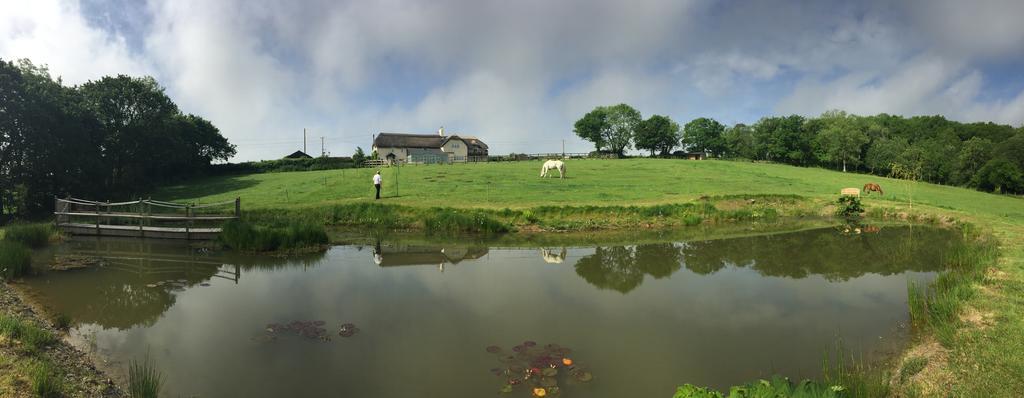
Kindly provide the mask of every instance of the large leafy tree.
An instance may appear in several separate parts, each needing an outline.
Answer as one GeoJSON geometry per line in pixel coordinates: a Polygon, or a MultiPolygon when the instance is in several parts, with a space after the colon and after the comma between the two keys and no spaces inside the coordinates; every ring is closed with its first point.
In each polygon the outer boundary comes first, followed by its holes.
{"type": "Polygon", "coordinates": [[[596,151],[601,151],[605,144],[606,130],[610,129],[607,119],[607,113],[604,107],[598,107],[586,114],[574,124],[574,133],[583,139],[594,143],[596,151]]]}
{"type": "Polygon", "coordinates": [[[682,142],[688,149],[697,151],[708,152],[716,156],[721,156],[726,150],[725,140],[722,135],[726,127],[714,119],[701,117],[693,120],[684,126],[682,142]]]}
{"type": "Polygon", "coordinates": [[[826,111],[818,120],[822,127],[818,132],[815,142],[817,157],[823,162],[842,165],[842,171],[846,173],[848,164],[857,167],[861,162],[862,148],[868,143],[869,138],[856,118],[842,111],[826,111]]]}
{"type": "Polygon", "coordinates": [[[679,125],[666,116],[658,115],[653,115],[647,119],[642,121],[637,127],[634,139],[635,147],[642,150],[649,150],[652,157],[656,151],[666,156],[679,142],[679,125]]]}
{"type": "Polygon", "coordinates": [[[625,150],[630,148],[637,127],[642,120],[640,112],[626,104],[619,104],[609,107],[605,107],[604,112],[606,113],[607,129],[603,131],[603,140],[607,145],[609,150],[619,155],[623,155],[625,150]]]}
{"type": "Polygon", "coordinates": [[[723,132],[722,136],[725,143],[725,151],[724,156],[735,158],[752,159],[757,159],[757,153],[755,145],[753,129],[751,127],[741,123],[727,129],[723,132]]]}
{"type": "Polygon", "coordinates": [[[754,125],[755,143],[760,159],[800,165],[807,164],[813,157],[811,148],[812,144],[810,130],[804,128],[805,119],[797,114],[783,117],[766,117],[761,119],[754,125]]]}
{"type": "Polygon", "coordinates": [[[226,160],[235,154],[235,149],[209,121],[193,115],[183,115],[152,78],[108,77],[76,87],[65,87],[60,80],[52,78],[46,68],[34,65],[26,60],[15,63],[0,60],[0,222],[12,215],[29,218],[44,215],[52,210],[52,197],[68,195],[112,198],[148,189],[152,184],[201,172],[213,161],[226,160]]]}

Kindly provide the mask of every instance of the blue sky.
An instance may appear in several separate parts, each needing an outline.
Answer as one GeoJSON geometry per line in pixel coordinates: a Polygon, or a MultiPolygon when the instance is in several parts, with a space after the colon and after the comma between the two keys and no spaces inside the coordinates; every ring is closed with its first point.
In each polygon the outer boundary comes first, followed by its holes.
{"type": "Polygon", "coordinates": [[[682,123],[704,115],[728,123],[751,123],[766,115],[793,113],[812,116],[833,108],[855,113],[936,114],[963,121],[991,121],[1021,126],[1024,115],[1024,2],[1011,0],[795,1],[626,1],[580,0],[465,1],[199,0],[0,0],[0,59],[30,58],[71,85],[118,73],[155,76],[184,111],[211,119],[240,150],[235,160],[276,158],[302,147],[302,128],[310,130],[310,153],[318,153],[319,136],[325,136],[329,153],[350,155],[357,145],[368,149],[372,133],[386,131],[431,133],[443,125],[447,131],[479,136],[491,145],[493,153],[559,151],[563,138],[569,151],[588,151],[592,147],[572,134],[572,123],[595,106],[627,102],[645,115],[665,114],[682,123]]]}

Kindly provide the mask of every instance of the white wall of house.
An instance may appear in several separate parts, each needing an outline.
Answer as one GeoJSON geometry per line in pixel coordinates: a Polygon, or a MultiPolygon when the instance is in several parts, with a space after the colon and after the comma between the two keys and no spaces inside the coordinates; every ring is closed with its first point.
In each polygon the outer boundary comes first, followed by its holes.
{"type": "Polygon", "coordinates": [[[396,160],[401,161],[405,161],[407,157],[408,151],[404,148],[397,148],[383,147],[379,148],[375,147],[373,149],[377,151],[379,159],[386,160],[389,154],[394,154],[396,160]]]}
{"type": "Polygon", "coordinates": [[[449,154],[449,156],[453,157],[452,161],[458,161],[465,162],[468,153],[468,149],[466,143],[460,139],[450,139],[442,146],[441,150],[449,154]]]}

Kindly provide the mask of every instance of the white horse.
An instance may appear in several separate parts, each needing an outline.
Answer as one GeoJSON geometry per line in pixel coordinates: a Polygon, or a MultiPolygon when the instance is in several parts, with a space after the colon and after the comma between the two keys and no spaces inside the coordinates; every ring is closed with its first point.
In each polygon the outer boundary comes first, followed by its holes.
{"type": "Polygon", "coordinates": [[[540,249],[542,258],[546,263],[553,264],[559,264],[563,263],[567,255],[567,250],[563,247],[560,252],[556,252],[555,249],[542,248],[540,249]]]}
{"type": "Polygon", "coordinates": [[[565,172],[565,162],[558,160],[547,160],[542,166],[540,177],[547,177],[550,170],[558,170],[559,174],[559,179],[564,178],[565,172]]]}

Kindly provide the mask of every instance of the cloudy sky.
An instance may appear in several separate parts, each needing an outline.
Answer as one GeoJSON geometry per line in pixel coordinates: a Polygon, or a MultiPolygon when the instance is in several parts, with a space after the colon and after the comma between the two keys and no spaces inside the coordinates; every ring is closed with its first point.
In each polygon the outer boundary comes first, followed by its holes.
{"type": "Polygon", "coordinates": [[[319,154],[320,137],[325,136],[328,152],[349,156],[357,145],[368,149],[373,133],[381,131],[433,133],[442,124],[447,131],[479,136],[491,145],[492,153],[560,151],[563,138],[569,151],[587,151],[593,148],[573,135],[572,122],[595,106],[627,102],[648,116],[661,113],[681,122],[707,115],[730,125],[774,114],[817,115],[830,108],[858,113],[939,114],[962,121],[988,120],[1020,126],[1024,115],[1024,0],[775,1],[525,0],[336,1],[332,0],[0,0],[0,59],[28,58],[74,85],[113,74],[153,75],[184,111],[211,119],[238,148],[237,160],[276,158],[302,147],[302,128],[309,129],[309,152],[319,154]]]}

